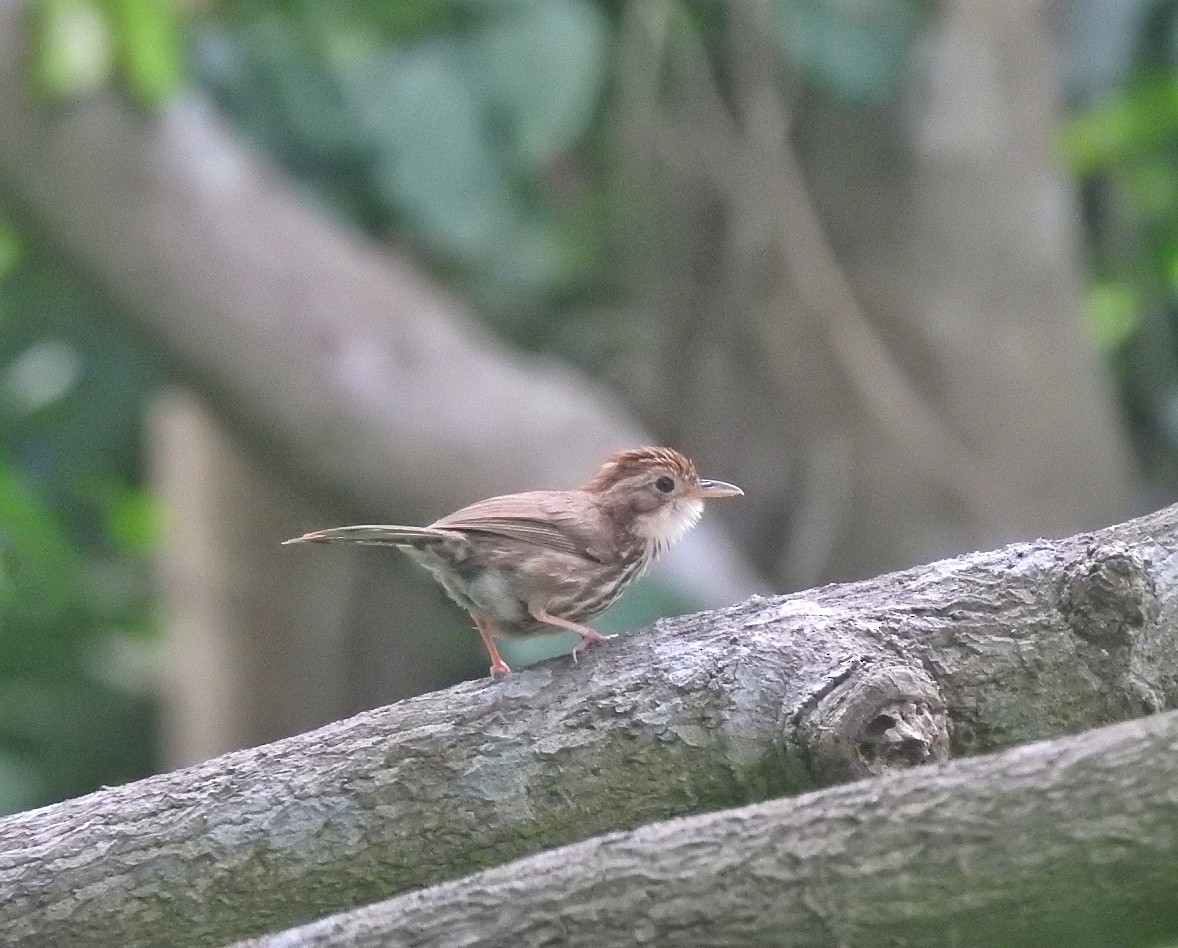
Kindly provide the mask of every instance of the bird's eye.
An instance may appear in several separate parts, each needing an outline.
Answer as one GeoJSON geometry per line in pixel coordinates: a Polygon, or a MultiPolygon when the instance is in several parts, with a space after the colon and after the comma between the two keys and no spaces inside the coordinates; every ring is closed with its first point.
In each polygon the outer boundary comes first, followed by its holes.
{"type": "Polygon", "coordinates": [[[673,478],[664,475],[658,478],[655,482],[656,489],[665,494],[667,494],[673,491],[675,484],[673,478]]]}

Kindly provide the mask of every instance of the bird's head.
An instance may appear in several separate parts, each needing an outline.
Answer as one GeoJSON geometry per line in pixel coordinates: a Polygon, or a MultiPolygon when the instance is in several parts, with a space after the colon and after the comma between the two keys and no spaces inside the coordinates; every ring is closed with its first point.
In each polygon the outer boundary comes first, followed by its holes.
{"type": "Polygon", "coordinates": [[[662,447],[644,447],[621,452],[611,457],[584,488],[586,492],[597,495],[601,504],[616,516],[628,519],[633,533],[639,538],[645,540],[653,553],[661,553],[696,523],[701,516],[705,500],[743,495],[743,491],[732,484],[700,478],[692,461],[678,451],[662,447]]]}

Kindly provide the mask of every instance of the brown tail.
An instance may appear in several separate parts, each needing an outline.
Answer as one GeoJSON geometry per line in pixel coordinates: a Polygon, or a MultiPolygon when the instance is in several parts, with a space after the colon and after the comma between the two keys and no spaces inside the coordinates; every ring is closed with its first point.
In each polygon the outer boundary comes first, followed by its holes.
{"type": "Polygon", "coordinates": [[[441,541],[453,538],[453,532],[431,528],[391,525],[359,525],[334,528],[311,532],[299,537],[284,541],[283,545],[301,543],[350,542],[369,545],[409,546],[427,544],[431,541],[441,541]]]}

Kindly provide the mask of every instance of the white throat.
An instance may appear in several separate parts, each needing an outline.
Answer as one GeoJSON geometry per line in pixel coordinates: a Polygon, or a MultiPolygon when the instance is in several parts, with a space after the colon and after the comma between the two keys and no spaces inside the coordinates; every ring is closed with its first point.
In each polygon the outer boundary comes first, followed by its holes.
{"type": "Polygon", "coordinates": [[[658,510],[638,517],[634,528],[636,534],[646,540],[649,556],[656,557],[660,555],[697,523],[703,513],[704,502],[697,498],[683,498],[671,502],[658,510]]]}

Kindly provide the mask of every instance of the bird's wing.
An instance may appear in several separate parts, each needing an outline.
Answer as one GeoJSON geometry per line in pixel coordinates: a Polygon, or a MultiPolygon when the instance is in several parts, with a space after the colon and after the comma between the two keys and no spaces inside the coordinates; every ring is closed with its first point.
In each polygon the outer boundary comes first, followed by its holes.
{"type": "Polygon", "coordinates": [[[537,491],[490,498],[461,509],[435,522],[431,528],[498,535],[599,562],[606,562],[612,557],[612,550],[601,537],[600,513],[589,498],[582,499],[579,492],[553,491],[537,491]]]}

